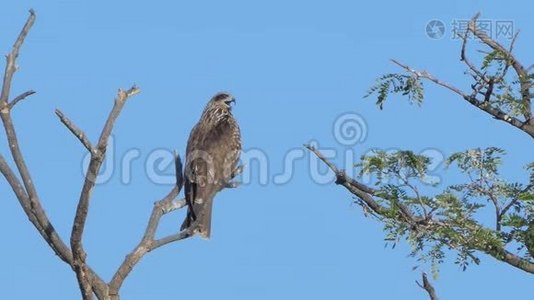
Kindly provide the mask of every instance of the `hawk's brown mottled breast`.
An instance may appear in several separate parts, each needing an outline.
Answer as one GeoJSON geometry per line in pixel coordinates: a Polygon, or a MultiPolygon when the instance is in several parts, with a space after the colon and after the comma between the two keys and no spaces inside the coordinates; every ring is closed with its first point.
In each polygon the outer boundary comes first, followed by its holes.
{"type": "Polygon", "coordinates": [[[188,208],[188,214],[182,225],[183,230],[196,222],[195,232],[205,238],[210,238],[212,205],[214,196],[227,185],[232,178],[236,170],[241,150],[241,139],[239,127],[232,114],[232,103],[236,102],[231,94],[222,92],[213,96],[206,106],[199,121],[192,130],[189,137],[186,151],[185,180],[185,191],[188,208]]]}

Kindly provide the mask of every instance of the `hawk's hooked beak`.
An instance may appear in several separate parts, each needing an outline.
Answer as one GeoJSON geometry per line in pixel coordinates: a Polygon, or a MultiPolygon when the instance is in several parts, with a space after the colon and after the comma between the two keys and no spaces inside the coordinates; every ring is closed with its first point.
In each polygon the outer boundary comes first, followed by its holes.
{"type": "Polygon", "coordinates": [[[226,100],[225,103],[228,107],[232,107],[231,106],[236,104],[236,102],[235,98],[231,98],[230,100],[226,100]]]}

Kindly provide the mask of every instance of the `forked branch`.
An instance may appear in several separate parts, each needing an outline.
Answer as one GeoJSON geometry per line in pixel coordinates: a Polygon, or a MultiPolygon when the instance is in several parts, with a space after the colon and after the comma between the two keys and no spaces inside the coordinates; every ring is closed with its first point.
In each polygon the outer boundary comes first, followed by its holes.
{"type": "MultiPolygon", "coordinates": [[[[14,74],[17,70],[16,61],[23,43],[36,18],[34,11],[30,9],[30,14],[11,51],[6,57],[6,65],[0,99],[0,115],[9,145],[10,152],[22,181],[20,182],[16,174],[7,163],[2,155],[0,155],[0,171],[7,181],[13,190],[23,209],[30,221],[60,259],[72,266],[72,255],[71,251],[58,234],[42,207],[41,202],[35,187],[31,176],[20,149],[17,136],[11,115],[11,109],[18,103],[35,92],[29,91],[15,97],[10,103],[8,99],[10,95],[11,85],[14,74]]],[[[88,279],[95,288],[95,294],[103,296],[104,294],[100,292],[105,290],[105,283],[92,269],[88,268],[88,279]]]]}
{"type": "Polygon", "coordinates": [[[66,263],[75,271],[82,294],[83,299],[93,299],[93,293],[100,299],[118,299],[118,292],[124,280],[131,270],[144,254],[168,243],[190,237],[192,233],[190,228],[160,239],[155,238],[158,225],[162,216],[185,206],[185,200],[175,200],[183,184],[181,159],[177,156],[175,161],[177,177],[177,184],[164,199],[155,203],[151,216],[144,235],[138,246],[124,261],[109,284],[102,280],[98,275],[85,261],[85,254],[82,242],[85,224],[88,212],[90,196],[105,156],[108,141],[114,125],[128,98],[138,93],[139,89],[135,86],[125,91],[119,90],[112,109],[101,132],[97,145],[93,146],[85,133],[60,111],[56,109],[56,114],[69,131],[74,135],[91,154],[91,159],[80,196],[73,224],[69,248],[58,234],[42,207],[40,199],[20,148],[11,114],[11,110],[19,103],[36,92],[30,90],[19,95],[9,101],[12,80],[17,69],[16,60],[19,55],[20,49],[36,18],[34,11],[30,9],[30,14],[12,49],[6,57],[6,64],[0,96],[0,114],[12,158],[16,167],[16,172],[11,167],[2,154],[0,154],[0,171],[13,191],[29,220],[59,258],[66,263]]]}
{"type": "MultiPolygon", "coordinates": [[[[303,145],[328,166],[336,175],[336,184],[341,185],[358,198],[366,211],[371,211],[374,215],[382,220],[387,219],[405,224],[412,232],[425,232],[440,231],[440,229],[448,229],[449,225],[440,220],[434,218],[431,213],[424,215],[415,214],[405,205],[395,199],[389,199],[382,193],[372,188],[367,186],[348,176],[344,171],[340,170],[317,149],[310,145],[303,145]],[[394,209],[394,214],[392,214],[392,210],[379,202],[378,199],[382,199],[387,201],[398,209],[394,209]]],[[[501,247],[495,247],[491,245],[481,244],[473,244],[474,249],[485,253],[497,259],[526,272],[534,274],[534,263],[518,256],[501,247]]],[[[462,241],[444,239],[438,235],[435,237],[429,236],[429,238],[434,238],[447,245],[454,250],[462,241]]],[[[473,260],[478,260],[474,256],[473,260]]]]}
{"type": "MultiPolygon", "coordinates": [[[[397,65],[417,79],[425,79],[453,92],[472,105],[492,116],[496,119],[503,121],[525,132],[534,138],[534,119],[532,113],[531,99],[532,97],[530,90],[533,85],[532,75],[528,73],[528,68],[525,68],[512,53],[514,44],[517,38],[517,34],[515,34],[509,48],[506,48],[497,41],[488,36],[485,32],[477,27],[477,22],[479,14],[471,19],[464,34],[458,36],[462,41],[460,59],[468,68],[469,73],[475,81],[471,86],[472,92],[466,92],[451,84],[437,78],[427,71],[420,71],[413,68],[396,60],[391,61],[397,65]],[[501,70],[499,74],[489,75],[485,67],[478,68],[470,61],[466,51],[469,34],[473,34],[477,39],[492,50],[496,60],[502,61],[503,66],[499,68],[501,70]],[[514,100],[514,105],[521,104],[520,113],[507,110],[504,105],[500,104],[500,100],[495,93],[496,88],[505,84],[504,79],[507,74],[509,69],[514,71],[519,85],[519,89],[520,99],[514,100]]],[[[511,101],[505,91],[501,98],[511,101]]]]}
{"type": "Polygon", "coordinates": [[[475,94],[469,94],[452,85],[437,78],[427,71],[418,71],[396,60],[392,60],[392,62],[401,67],[406,71],[412,74],[418,78],[422,78],[430,81],[455,93],[472,105],[487,113],[497,119],[505,122],[524,131],[534,138],[534,126],[531,126],[497,108],[492,106],[486,101],[477,99],[475,94]]]}
{"type": "MultiPolygon", "coordinates": [[[[109,294],[113,297],[117,296],[124,280],[130,273],[134,267],[142,258],[147,253],[163,245],[162,240],[156,240],[155,236],[162,216],[175,210],[180,209],[186,206],[186,201],[183,199],[177,200],[175,199],[179,194],[183,184],[182,169],[182,163],[180,158],[177,154],[175,157],[175,165],[177,180],[175,186],[168,195],[161,200],[154,203],[153,209],[143,236],[138,245],[127,255],[122,263],[117,270],[109,284],[109,294]]],[[[169,237],[175,237],[172,241],[180,240],[191,236],[193,227],[191,226],[186,229],[163,239],[169,239],[169,237]]]]}

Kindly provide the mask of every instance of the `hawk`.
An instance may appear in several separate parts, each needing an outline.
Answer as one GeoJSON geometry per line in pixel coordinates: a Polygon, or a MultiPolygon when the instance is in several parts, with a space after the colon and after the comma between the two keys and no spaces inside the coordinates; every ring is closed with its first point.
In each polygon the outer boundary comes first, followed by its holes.
{"type": "Polygon", "coordinates": [[[231,181],[239,171],[238,165],[241,149],[240,129],[232,114],[232,103],[235,103],[235,98],[228,93],[222,92],[213,96],[206,106],[198,122],[191,131],[187,144],[186,155],[186,161],[184,173],[185,198],[188,206],[187,216],[182,225],[181,231],[194,225],[194,232],[207,239],[210,237],[212,208],[214,196],[225,187],[234,187],[231,181]]]}

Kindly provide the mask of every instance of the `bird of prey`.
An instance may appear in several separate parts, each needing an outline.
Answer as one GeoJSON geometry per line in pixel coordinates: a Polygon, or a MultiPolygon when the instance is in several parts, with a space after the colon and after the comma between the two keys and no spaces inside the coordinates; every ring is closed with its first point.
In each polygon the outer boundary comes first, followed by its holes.
{"type": "Polygon", "coordinates": [[[185,197],[188,207],[187,215],[182,225],[181,230],[194,226],[193,231],[206,239],[210,238],[212,208],[214,196],[225,187],[232,187],[232,180],[240,170],[238,163],[241,150],[241,140],[239,127],[232,114],[232,105],[235,101],[234,97],[228,93],[221,92],[213,96],[206,106],[199,121],[192,130],[188,140],[186,152],[186,163],[184,173],[185,197]]]}

